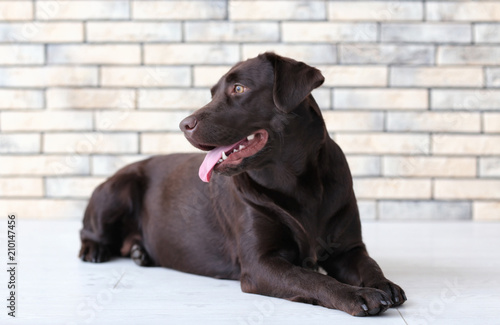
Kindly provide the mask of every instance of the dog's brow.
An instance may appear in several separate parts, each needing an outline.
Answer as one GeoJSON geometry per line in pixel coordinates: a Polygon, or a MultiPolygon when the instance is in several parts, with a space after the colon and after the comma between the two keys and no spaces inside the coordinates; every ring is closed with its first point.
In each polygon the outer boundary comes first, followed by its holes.
{"type": "Polygon", "coordinates": [[[228,74],[226,78],[226,82],[228,83],[232,83],[238,80],[239,77],[237,73],[233,72],[229,74],[228,74]]]}
{"type": "Polygon", "coordinates": [[[229,74],[228,74],[225,79],[226,83],[229,84],[240,83],[248,87],[253,88],[254,84],[253,80],[244,74],[242,74],[237,72],[233,72],[229,74]]]}

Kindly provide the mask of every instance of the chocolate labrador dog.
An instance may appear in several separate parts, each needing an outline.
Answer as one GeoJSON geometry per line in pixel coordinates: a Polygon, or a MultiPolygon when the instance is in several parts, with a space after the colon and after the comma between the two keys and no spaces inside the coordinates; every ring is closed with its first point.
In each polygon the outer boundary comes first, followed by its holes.
{"type": "Polygon", "coordinates": [[[349,167],[339,146],[330,138],[319,108],[310,92],[325,81],[320,71],[303,63],[271,53],[265,53],[236,65],[211,89],[212,101],[182,121],[179,126],[191,144],[208,154],[177,154],[153,157],[127,166],[96,188],[86,209],[81,232],[81,260],[97,263],[107,261],[113,256],[129,256],[140,265],[160,266],[211,277],[240,280],[242,291],[314,304],[341,310],[356,316],[377,315],[406,301],[405,291],[385,277],[377,263],[369,256],[362,240],[360,220],[349,167]],[[320,266],[326,273],[317,272],[320,266]]]}

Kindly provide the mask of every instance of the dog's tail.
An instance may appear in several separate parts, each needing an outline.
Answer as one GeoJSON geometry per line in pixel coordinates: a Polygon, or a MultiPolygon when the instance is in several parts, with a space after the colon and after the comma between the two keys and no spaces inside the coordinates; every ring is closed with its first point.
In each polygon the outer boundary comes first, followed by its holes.
{"type": "Polygon", "coordinates": [[[129,255],[132,242],[142,240],[141,232],[140,215],[142,208],[144,194],[147,186],[143,168],[144,160],[125,167],[96,188],[92,195],[85,212],[83,222],[83,228],[80,232],[81,242],[82,243],[79,256],[82,260],[98,263],[108,261],[112,256],[129,255]]]}

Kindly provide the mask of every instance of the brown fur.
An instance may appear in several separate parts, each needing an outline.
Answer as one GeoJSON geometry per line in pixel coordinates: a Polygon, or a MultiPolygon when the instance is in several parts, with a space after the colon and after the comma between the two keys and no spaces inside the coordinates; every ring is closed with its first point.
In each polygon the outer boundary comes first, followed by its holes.
{"type": "Polygon", "coordinates": [[[214,174],[210,183],[203,183],[198,177],[198,169],[203,159],[203,154],[179,154],[155,157],[124,167],[95,190],[86,210],[81,233],[82,245],[80,256],[84,261],[105,262],[113,256],[130,255],[139,265],[156,265],[207,276],[239,280],[243,291],[321,305],[359,316],[380,314],[390,307],[402,304],[407,299],[401,288],[385,278],[377,263],[369,257],[362,240],[359,215],[348,164],[340,148],[329,136],[318,106],[310,93],[325,80],[319,71],[303,63],[268,53],[235,65],[212,89],[213,100],[183,121],[180,126],[191,143],[204,150],[234,143],[260,129],[267,130],[269,137],[266,146],[256,154],[243,160],[239,165],[226,167],[214,174]],[[231,92],[235,83],[244,85],[248,91],[236,95],[231,92]],[[320,265],[329,275],[314,272],[320,265]]]}

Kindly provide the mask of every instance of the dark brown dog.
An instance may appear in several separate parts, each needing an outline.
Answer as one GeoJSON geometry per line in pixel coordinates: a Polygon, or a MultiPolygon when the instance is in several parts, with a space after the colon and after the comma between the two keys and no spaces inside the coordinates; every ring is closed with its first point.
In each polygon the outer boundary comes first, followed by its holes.
{"type": "Polygon", "coordinates": [[[79,255],[84,261],[103,262],[114,256],[131,256],[139,265],[156,265],[207,276],[239,280],[243,291],[315,304],[344,311],[357,316],[382,314],[388,307],[401,305],[407,298],[400,287],[385,278],[377,263],[369,257],[362,241],[359,215],[350,172],[343,152],[329,136],[317,104],[310,93],[325,81],[320,71],[305,64],[269,52],[234,66],[212,89],[212,101],[181,122],[180,126],[188,140],[199,149],[209,151],[205,158],[203,154],[179,154],[155,157],[126,166],[95,190],[86,210],[81,233],[82,247],[79,255]],[[329,275],[315,272],[321,266],[329,275]]]}

